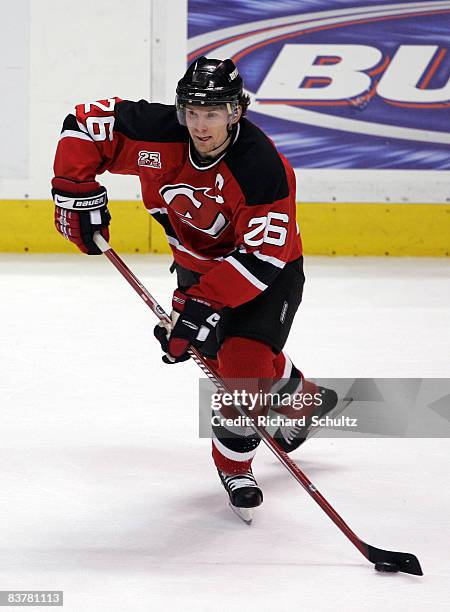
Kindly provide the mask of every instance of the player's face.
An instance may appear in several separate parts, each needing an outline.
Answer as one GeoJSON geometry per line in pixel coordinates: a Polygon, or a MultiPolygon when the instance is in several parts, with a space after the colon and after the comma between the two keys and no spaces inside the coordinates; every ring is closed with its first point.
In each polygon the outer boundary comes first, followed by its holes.
{"type": "Polygon", "coordinates": [[[208,155],[218,155],[222,149],[222,144],[224,149],[228,143],[228,125],[230,120],[230,116],[226,105],[221,106],[215,106],[203,107],[195,106],[186,108],[186,124],[196,150],[201,156],[208,157],[208,155]]]}

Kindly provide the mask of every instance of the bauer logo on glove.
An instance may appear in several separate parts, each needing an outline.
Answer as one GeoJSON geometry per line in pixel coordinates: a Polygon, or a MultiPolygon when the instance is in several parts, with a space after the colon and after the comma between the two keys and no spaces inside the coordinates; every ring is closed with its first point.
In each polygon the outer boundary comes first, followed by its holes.
{"type": "Polygon", "coordinates": [[[104,239],[109,241],[109,225],[111,217],[107,207],[108,199],[106,189],[96,181],[77,182],[62,178],[56,177],[52,181],[52,194],[55,205],[55,211],[54,220],[56,228],[65,238],[72,242],[84,253],[91,255],[98,255],[102,253],[93,240],[94,233],[99,230],[104,239]]]}

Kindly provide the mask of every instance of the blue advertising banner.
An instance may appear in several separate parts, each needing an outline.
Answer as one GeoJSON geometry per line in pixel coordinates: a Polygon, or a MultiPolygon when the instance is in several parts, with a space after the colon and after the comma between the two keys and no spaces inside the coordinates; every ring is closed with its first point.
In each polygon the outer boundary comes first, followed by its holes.
{"type": "Polygon", "coordinates": [[[263,129],[296,168],[450,170],[450,0],[413,2],[404,0],[388,3],[372,0],[231,0],[215,3],[208,0],[189,0],[189,61],[201,55],[221,58],[232,57],[244,78],[246,88],[252,99],[248,117],[263,129]]]}

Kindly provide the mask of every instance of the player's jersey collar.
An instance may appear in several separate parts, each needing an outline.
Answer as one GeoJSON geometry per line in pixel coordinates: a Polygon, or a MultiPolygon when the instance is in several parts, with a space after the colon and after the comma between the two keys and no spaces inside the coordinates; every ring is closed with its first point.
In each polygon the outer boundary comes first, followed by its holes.
{"type": "Polygon", "coordinates": [[[189,159],[192,166],[196,169],[201,171],[208,170],[218,164],[224,157],[237,140],[240,132],[240,125],[238,122],[235,132],[229,145],[219,157],[213,160],[208,164],[201,164],[195,161],[195,155],[192,143],[190,138],[189,140],[189,159]]]}

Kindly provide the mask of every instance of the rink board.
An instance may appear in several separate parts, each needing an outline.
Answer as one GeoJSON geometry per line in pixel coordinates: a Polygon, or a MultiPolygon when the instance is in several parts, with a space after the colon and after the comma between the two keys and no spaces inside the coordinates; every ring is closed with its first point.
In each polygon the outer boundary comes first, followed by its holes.
{"type": "MultiPolygon", "coordinates": [[[[404,256],[448,256],[450,251],[450,205],[435,204],[308,203],[299,203],[297,209],[297,218],[301,231],[305,253],[319,255],[381,255],[404,256]]],[[[53,204],[47,200],[2,200],[0,204],[0,252],[58,253],[78,251],[75,247],[62,239],[53,226],[53,204]]],[[[132,253],[156,253],[161,254],[170,252],[162,227],[151,218],[142,204],[135,201],[113,201],[109,204],[112,215],[111,242],[118,251],[132,253]]]]}

